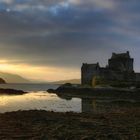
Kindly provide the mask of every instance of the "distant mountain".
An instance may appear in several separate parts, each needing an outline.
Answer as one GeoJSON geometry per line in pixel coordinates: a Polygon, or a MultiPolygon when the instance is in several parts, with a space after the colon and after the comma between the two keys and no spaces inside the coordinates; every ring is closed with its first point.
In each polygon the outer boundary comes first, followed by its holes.
{"type": "Polygon", "coordinates": [[[7,83],[30,83],[30,81],[26,79],[21,76],[14,74],[8,73],[0,72],[0,78],[4,79],[6,82],[7,83]]]}
{"type": "Polygon", "coordinates": [[[54,82],[51,83],[56,84],[62,84],[69,83],[76,84],[80,84],[81,82],[81,80],[79,79],[72,79],[68,80],[62,80],[54,82]]]}

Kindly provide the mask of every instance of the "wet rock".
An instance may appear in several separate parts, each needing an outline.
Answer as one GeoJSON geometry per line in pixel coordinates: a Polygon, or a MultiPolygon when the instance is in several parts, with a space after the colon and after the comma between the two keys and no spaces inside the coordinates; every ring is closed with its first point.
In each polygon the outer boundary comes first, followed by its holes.
{"type": "Polygon", "coordinates": [[[134,99],[138,99],[139,101],[140,97],[140,89],[136,89],[120,88],[106,87],[94,88],[88,87],[76,86],[69,83],[67,83],[65,84],[60,86],[56,89],[49,89],[48,92],[51,93],[55,93],[59,96],[62,97],[66,97],[66,95],[75,97],[81,97],[79,96],[86,97],[84,96],[93,97],[110,98],[127,99],[125,98],[134,99]]]}
{"type": "Polygon", "coordinates": [[[109,112],[102,114],[92,114],[74,113],[70,112],[66,113],[52,112],[32,110],[28,111],[19,111],[1,114],[0,115],[0,139],[36,139],[41,140],[45,139],[52,140],[54,139],[59,140],[64,140],[62,139],[69,140],[104,140],[122,140],[126,139],[139,140],[140,138],[140,131],[139,127],[140,121],[140,110],[138,107],[137,111],[134,106],[133,108],[126,108],[124,113],[107,113],[109,112]],[[105,119],[101,116],[106,116],[107,119],[105,119]]]}
{"type": "Polygon", "coordinates": [[[15,95],[19,95],[27,93],[27,92],[21,90],[11,89],[6,89],[0,88],[0,94],[6,94],[15,95]]]}
{"type": "Polygon", "coordinates": [[[48,89],[47,92],[50,93],[55,93],[55,90],[53,89],[48,89]]]}

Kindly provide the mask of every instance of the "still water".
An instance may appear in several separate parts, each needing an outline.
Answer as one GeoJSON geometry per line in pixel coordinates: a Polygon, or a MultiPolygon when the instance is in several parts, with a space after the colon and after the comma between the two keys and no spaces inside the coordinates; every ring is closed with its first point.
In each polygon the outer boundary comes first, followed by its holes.
{"type": "Polygon", "coordinates": [[[107,99],[103,99],[91,98],[85,97],[77,98],[70,96],[65,97],[67,96],[60,97],[55,94],[48,94],[46,90],[50,88],[54,88],[54,89],[58,87],[58,85],[44,84],[7,84],[3,85],[0,85],[0,88],[7,88],[18,89],[26,91],[28,91],[28,93],[23,95],[0,95],[0,113],[15,111],[20,110],[32,110],[36,109],[39,110],[43,110],[59,112],[71,112],[69,111],[76,112],[88,112],[92,113],[103,112],[107,112],[111,111],[120,112],[121,109],[140,106],[140,102],[135,101],[130,99],[129,100],[107,99]]]}
{"type": "Polygon", "coordinates": [[[73,98],[70,100],[63,99],[59,98],[56,94],[50,94],[45,91],[49,88],[57,88],[58,86],[58,85],[40,84],[6,84],[4,85],[0,85],[0,88],[8,88],[24,90],[29,92],[28,94],[20,95],[0,95],[0,113],[7,112],[15,111],[20,110],[29,110],[33,109],[44,110],[60,112],[66,112],[70,111],[77,112],[81,112],[81,99],[79,98],[73,98]]]}

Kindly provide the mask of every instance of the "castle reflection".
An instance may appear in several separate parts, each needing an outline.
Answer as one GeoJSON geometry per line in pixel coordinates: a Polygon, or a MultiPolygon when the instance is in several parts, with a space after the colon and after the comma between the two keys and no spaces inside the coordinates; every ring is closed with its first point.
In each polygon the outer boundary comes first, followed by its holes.
{"type": "Polygon", "coordinates": [[[59,97],[64,99],[67,100],[73,100],[71,99],[76,98],[81,99],[81,105],[80,103],[81,108],[81,112],[86,113],[104,113],[115,112],[119,111],[119,112],[127,108],[128,109],[130,107],[135,107],[139,106],[140,102],[136,100],[132,99],[125,99],[121,98],[123,99],[115,98],[105,98],[105,97],[103,98],[87,96],[86,97],[82,95],[76,94],[70,95],[72,94],[58,94],[59,97]]]}
{"type": "MultiPolygon", "coordinates": [[[[85,97],[87,98],[83,97],[77,97],[81,99],[81,112],[91,113],[95,113],[97,109],[96,104],[96,99],[95,98],[91,98],[85,97]]],[[[72,100],[72,98],[78,98],[74,96],[67,94],[69,95],[58,94],[59,97],[66,100],[72,100]]]]}
{"type": "Polygon", "coordinates": [[[97,111],[96,110],[96,100],[95,99],[87,98],[82,98],[81,107],[82,105],[82,112],[89,112],[89,113],[97,111]]]}

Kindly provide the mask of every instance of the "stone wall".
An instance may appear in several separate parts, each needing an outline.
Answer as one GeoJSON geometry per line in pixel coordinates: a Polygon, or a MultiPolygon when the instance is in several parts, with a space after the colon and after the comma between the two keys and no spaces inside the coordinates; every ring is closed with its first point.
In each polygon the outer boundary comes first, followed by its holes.
{"type": "Polygon", "coordinates": [[[92,85],[92,83],[93,77],[99,74],[99,64],[98,63],[96,64],[83,64],[81,70],[81,81],[82,85],[92,85]]]}
{"type": "Polygon", "coordinates": [[[136,75],[136,81],[140,82],[140,73],[135,73],[136,75]]]}

